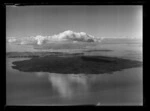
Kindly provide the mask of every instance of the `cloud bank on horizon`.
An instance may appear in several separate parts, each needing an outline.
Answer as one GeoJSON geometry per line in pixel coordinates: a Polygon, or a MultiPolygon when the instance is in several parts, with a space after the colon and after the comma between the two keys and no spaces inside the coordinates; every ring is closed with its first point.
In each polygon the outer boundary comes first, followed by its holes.
{"type": "Polygon", "coordinates": [[[18,38],[12,37],[8,38],[7,42],[11,43],[24,44],[35,44],[40,45],[47,44],[55,42],[74,42],[72,43],[81,42],[99,42],[102,40],[99,38],[97,38],[91,35],[87,34],[84,32],[74,32],[70,30],[66,30],[68,31],[65,31],[61,33],[50,36],[42,36],[40,35],[28,37],[18,38]]]}
{"type": "MultiPolygon", "coordinates": [[[[41,50],[58,49],[80,49],[85,48],[89,46],[95,46],[96,44],[102,42],[100,41],[105,41],[105,39],[111,41],[117,41],[118,37],[109,38],[101,37],[95,37],[91,35],[87,34],[84,32],[74,32],[70,30],[68,30],[61,33],[50,36],[41,36],[41,35],[26,37],[19,37],[21,38],[11,37],[7,38],[7,42],[11,44],[20,45],[29,45],[33,46],[33,48],[37,50],[41,50]]],[[[130,39],[127,37],[121,37],[118,39],[130,39]]],[[[129,38],[131,39],[127,41],[129,41],[135,38],[129,38]]],[[[125,41],[126,43],[126,40],[122,40],[125,41]]]]}

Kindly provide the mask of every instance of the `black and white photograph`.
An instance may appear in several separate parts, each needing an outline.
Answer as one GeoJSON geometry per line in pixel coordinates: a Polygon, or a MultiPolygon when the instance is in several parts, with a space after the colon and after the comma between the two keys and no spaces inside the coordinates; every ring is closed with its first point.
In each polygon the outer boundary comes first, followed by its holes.
{"type": "Polygon", "coordinates": [[[143,5],[27,5],[23,6],[11,5],[6,5],[6,105],[17,106],[69,106],[84,105],[107,106],[143,106],[143,5]]]}

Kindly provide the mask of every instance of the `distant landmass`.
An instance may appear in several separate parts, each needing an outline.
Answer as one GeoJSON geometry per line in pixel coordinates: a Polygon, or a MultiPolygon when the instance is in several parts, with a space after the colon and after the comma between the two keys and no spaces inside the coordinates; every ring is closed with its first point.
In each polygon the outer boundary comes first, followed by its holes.
{"type": "Polygon", "coordinates": [[[59,56],[68,56],[66,55],[70,56],[69,55],[79,56],[77,55],[82,55],[85,53],[74,53],[60,52],[7,52],[6,55],[8,58],[32,58],[37,57],[52,56],[52,55],[59,56]]]}
{"type": "Polygon", "coordinates": [[[61,56],[65,56],[63,55],[68,56],[66,55],[70,56],[71,55],[76,56],[80,56],[85,54],[83,53],[90,52],[99,52],[97,51],[101,52],[100,51],[104,52],[113,51],[111,50],[105,49],[101,50],[95,49],[91,49],[93,50],[85,50],[82,52],[73,52],[75,53],[71,52],[73,53],[65,52],[52,52],[44,51],[46,52],[40,51],[42,52],[38,51],[40,52],[7,52],[6,55],[8,58],[29,58],[38,57],[42,57],[50,55],[61,56]]]}

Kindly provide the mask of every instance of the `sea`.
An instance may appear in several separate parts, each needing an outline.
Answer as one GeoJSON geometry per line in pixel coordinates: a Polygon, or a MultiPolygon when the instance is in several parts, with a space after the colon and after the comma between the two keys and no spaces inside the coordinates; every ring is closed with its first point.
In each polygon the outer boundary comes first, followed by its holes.
{"type": "MultiPolygon", "coordinates": [[[[101,74],[61,74],[45,72],[22,72],[12,68],[13,64],[11,63],[15,61],[20,61],[29,59],[31,58],[6,58],[6,104],[9,105],[33,106],[52,106],[85,105],[108,106],[127,106],[138,105],[143,106],[143,66],[134,68],[125,69],[121,71],[117,71],[110,74],[109,73],[101,74]]],[[[87,55],[100,55],[107,56],[116,57],[139,61],[143,62],[143,56],[142,58],[143,49],[142,42],[137,42],[129,40],[129,42],[125,42],[124,40],[119,40],[114,42],[111,40],[107,40],[91,48],[91,49],[109,50],[113,51],[92,51],[84,53],[87,55]]]]}

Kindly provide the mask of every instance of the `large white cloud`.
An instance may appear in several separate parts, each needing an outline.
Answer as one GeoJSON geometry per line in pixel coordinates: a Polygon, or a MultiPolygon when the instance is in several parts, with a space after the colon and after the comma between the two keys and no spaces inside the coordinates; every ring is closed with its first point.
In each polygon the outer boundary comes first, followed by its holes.
{"type": "Polygon", "coordinates": [[[66,31],[65,31],[56,35],[49,36],[45,36],[37,35],[38,36],[24,37],[19,39],[12,37],[14,38],[10,38],[9,37],[8,42],[13,42],[21,44],[35,44],[40,45],[53,42],[59,42],[68,41],[72,41],[73,43],[80,42],[94,42],[98,41],[98,42],[101,40],[91,35],[89,35],[84,32],[79,32],[79,33],[71,31],[72,30],[68,30],[66,31]]]}

